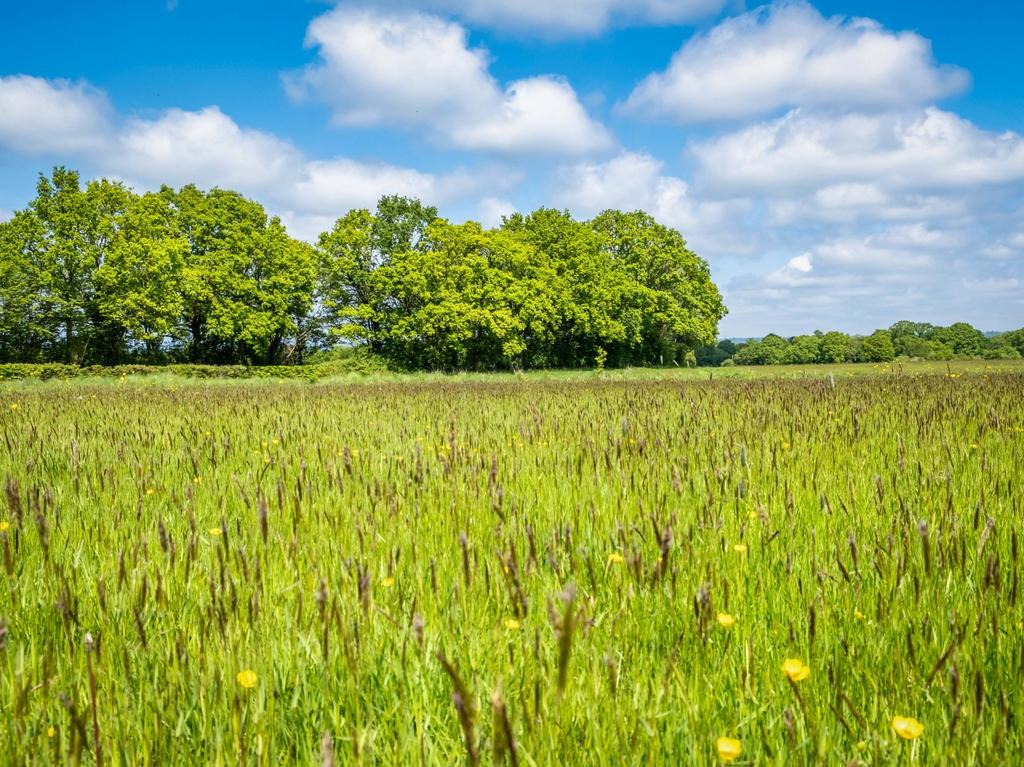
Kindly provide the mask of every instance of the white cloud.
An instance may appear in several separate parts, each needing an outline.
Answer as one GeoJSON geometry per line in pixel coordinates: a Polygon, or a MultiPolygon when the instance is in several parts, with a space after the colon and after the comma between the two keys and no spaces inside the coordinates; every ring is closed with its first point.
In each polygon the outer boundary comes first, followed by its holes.
{"type": "Polygon", "coordinates": [[[362,207],[372,207],[381,196],[392,194],[419,198],[427,202],[450,197],[446,191],[461,174],[444,178],[412,169],[386,164],[364,163],[344,158],[307,162],[301,169],[296,180],[285,195],[290,203],[302,210],[320,213],[335,213],[362,207]]]}
{"type": "Polygon", "coordinates": [[[176,185],[188,183],[229,188],[264,189],[287,179],[301,159],[301,153],[292,145],[270,134],[241,128],[215,106],[192,112],[172,108],[155,120],[132,119],[126,123],[111,144],[106,165],[130,179],[176,185]]]}
{"type": "Polygon", "coordinates": [[[0,145],[5,145],[16,151],[29,153],[79,151],[94,149],[101,142],[108,127],[109,106],[105,96],[84,83],[74,83],[64,80],[48,80],[31,76],[15,75],[0,78],[0,145]]]}
{"type": "Polygon", "coordinates": [[[484,114],[497,108],[501,101],[496,84],[487,72],[488,58],[485,50],[468,48],[467,31],[456,23],[423,14],[383,14],[365,9],[351,9],[343,5],[312,20],[307,33],[307,45],[317,47],[321,61],[285,81],[294,96],[315,95],[331,106],[338,125],[431,124],[446,115],[484,114]]]}
{"type": "Polygon", "coordinates": [[[511,215],[517,212],[516,206],[510,201],[506,199],[498,197],[489,196],[482,199],[477,207],[476,216],[478,221],[486,228],[493,228],[501,225],[503,217],[511,215]]]}
{"type": "Polygon", "coordinates": [[[497,109],[475,120],[453,125],[449,131],[454,145],[467,149],[492,150],[514,153],[549,152],[566,155],[582,154],[608,147],[613,141],[605,129],[590,119],[570,85],[565,81],[550,77],[535,77],[514,82],[507,89],[497,109]]]}
{"type": "Polygon", "coordinates": [[[954,114],[932,107],[918,111],[872,115],[858,114],[828,115],[807,113],[796,110],[779,119],[758,124],[693,145],[692,150],[701,165],[701,175],[710,187],[735,193],[760,192],[774,194],[831,187],[852,196],[873,194],[872,186],[889,190],[923,190],[962,189],[1024,180],[1024,138],[1012,131],[998,134],[985,131],[954,114]]]}
{"type": "Polygon", "coordinates": [[[1016,232],[1008,235],[989,244],[980,251],[981,255],[988,259],[999,261],[1007,261],[1014,260],[1018,262],[1024,262],[1024,232],[1016,232]]]}
{"type": "Polygon", "coordinates": [[[664,224],[683,230],[690,228],[697,220],[696,206],[690,195],[688,183],[676,177],[662,175],[663,163],[648,154],[625,152],[605,162],[587,162],[561,168],[558,174],[554,195],[557,204],[566,206],[581,215],[594,215],[606,209],[645,210],[664,224]]]}
{"type": "Polygon", "coordinates": [[[901,247],[899,234],[889,231],[877,235],[844,238],[823,242],[814,249],[814,257],[819,263],[850,270],[895,271],[912,270],[930,266],[935,262],[930,253],[923,253],[916,247],[901,247]]]}
{"type": "Polygon", "coordinates": [[[676,53],[665,72],[650,75],[638,85],[624,105],[626,111],[667,116],[686,122],[742,118],[774,112],[785,107],[891,108],[909,104],[923,104],[965,89],[970,79],[964,70],[936,65],[929,41],[911,32],[892,33],[869,19],[826,18],[806,2],[781,2],[726,20],[709,32],[691,39],[676,53]]]}
{"type": "Polygon", "coordinates": [[[991,238],[982,228],[969,231],[936,228],[917,224],[900,224],[875,231],[827,238],[813,243],[808,250],[775,268],[768,267],[763,273],[735,274],[723,291],[731,312],[724,325],[724,333],[739,336],[757,329],[759,335],[772,331],[789,335],[817,328],[867,332],[906,317],[942,324],[965,320],[985,329],[1006,329],[1017,326],[1024,303],[1015,287],[1024,283],[1020,260],[985,261],[974,256],[991,238]]]}
{"type": "Polygon", "coordinates": [[[416,12],[385,12],[340,6],[312,21],[306,43],[319,49],[320,62],[285,80],[289,92],[294,98],[316,97],[331,106],[334,121],[340,125],[397,127],[403,129],[425,127],[435,141],[460,148],[511,153],[543,152],[581,154],[609,146],[612,140],[606,129],[589,117],[571,86],[559,77],[543,76],[513,81],[503,90],[488,71],[488,53],[469,47],[467,31],[457,23],[416,12]]]}
{"type": "Polygon", "coordinates": [[[625,26],[635,24],[673,24],[693,21],[717,12],[725,5],[725,0],[564,0],[560,2],[548,0],[401,0],[377,0],[378,4],[392,7],[421,8],[455,15],[474,25],[483,25],[504,31],[513,30],[532,33],[544,37],[591,35],[599,33],[611,26],[625,26]]]}
{"type": "Polygon", "coordinates": [[[551,196],[556,205],[567,207],[579,216],[591,216],[609,208],[629,211],[644,210],[661,223],[679,230],[699,253],[706,256],[748,254],[753,244],[744,228],[751,203],[744,199],[732,199],[701,201],[694,198],[689,184],[681,178],[663,173],[663,163],[650,155],[626,151],[605,162],[582,162],[561,167],[556,172],[551,196]]]}
{"type": "Polygon", "coordinates": [[[946,219],[963,217],[967,211],[967,204],[962,195],[939,194],[924,194],[911,191],[888,191],[874,183],[835,183],[816,189],[809,195],[794,199],[772,199],[767,201],[768,221],[777,226],[793,225],[812,220],[836,224],[868,219],[888,221],[946,219]]]}

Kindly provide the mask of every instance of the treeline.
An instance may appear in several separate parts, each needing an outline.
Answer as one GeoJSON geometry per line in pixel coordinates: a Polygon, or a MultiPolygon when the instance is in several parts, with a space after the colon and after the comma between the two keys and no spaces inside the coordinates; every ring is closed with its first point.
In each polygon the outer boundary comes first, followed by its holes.
{"type": "Polygon", "coordinates": [[[693,347],[713,342],[725,308],[705,262],[689,250],[681,235],[641,212],[608,211],[585,223],[550,208],[509,217],[496,230],[441,220],[435,208],[404,197],[383,197],[374,212],[356,209],[343,216],[313,246],[290,237],[279,219],[268,216],[260,204],[230,190],[169,189],[139,195],[117,182],[99,179],[83,186],[76,171],[56,167],[50,177],[41,174],[35,200],[0,226],[0,362],[57,362],[75,365],[156,364],[298,364],[352,346],[368,348],[395,366],[417,369],[487,369],[683,363],[693,347]]]}
{"type": "Polygon", "coordinates": [[[837,331],[785,338],[771,333],[762,339],[738,344],[729,340],[697,348],[695,355],[696,364],[703,366],[744,365],[769,365],[862,362],[888,362],[899,358],[937,360],[949,360],[961,358],[1018,359],[1024,356],[1024,328],[988,337],[981,331],[963,322],[944,327],[901,320],[888,329],[880,329],[867,336],[848,335],[837,331]]]}

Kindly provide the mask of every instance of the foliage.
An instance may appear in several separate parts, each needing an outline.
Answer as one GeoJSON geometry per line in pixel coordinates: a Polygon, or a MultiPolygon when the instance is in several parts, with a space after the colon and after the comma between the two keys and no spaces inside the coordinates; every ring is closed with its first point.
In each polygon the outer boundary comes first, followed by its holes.
{"type": "Polygon", "coordinates": [[[728,358],[740,365],[761,365],[866,362],[890,362],[898,358],[940,361],[956,359],[1019,359],[1024,348],[1024,329],[987,337],[967,323],[956,323],[947,328],[901,320],[886,330],[878,330],[867,336],[853,336],[835,331],[785,339],[771,333],[763,339],[737,345],[727,340],[714,347],[707,346],[697,349],[697,359],[702,366],[722,366],[728,358]],[[734,351],[726,353],[727,345],[734,351]]]}
{"type": "Polygon", "coordinates": [[[105,378],[146,377],[166,374],[182,378],[209,379],[233,379],[270,378],[315,380],[344,375],[370,375],[388,372],[392,370],[383,359],[365,350],[345,350],[340,354],[331,354],[311,360],[309,364],[264,366],[224,365],[209,365],[185,363],[175,363],[159,366],[135,364],[77,366],[58,363],[0,363],[0,381],[105,378]]]}
{"type": "Polygon", "coordinates": [[[486,230],[474,222],[456,225],[437,217],[437,208],[400,196],[382,197],[375,211],[353,210],[340,217],[313,247],[297,241],[257,203],[229,190],[202,191],[193,186],[137,195],[118,184],[98,180],[81,189],[77,173],[58,167],[49,179],[41,176],[35,201],[0,228],[0,361],[59,361],[69,364],[166,363],[249,364],[302,363],[310,354],[337,346],[365,345],[395,366],[426,369],[515,369],[531,367],[586,367],[603,348],[611,365],[682,363],[695,345],[713,341],[725,308],[705,262],[689,250],[680,234],[641,212],[606,211],[590,222],[576,222],[568,213],[546,210],[509,217],[499,229],[486,230]]]}

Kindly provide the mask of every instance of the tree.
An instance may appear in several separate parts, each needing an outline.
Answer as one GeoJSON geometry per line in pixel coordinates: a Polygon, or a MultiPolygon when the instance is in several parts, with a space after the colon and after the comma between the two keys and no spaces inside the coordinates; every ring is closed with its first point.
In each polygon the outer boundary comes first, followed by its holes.
{"type": "Polygon", "coordinates": [[[316,258],[311,247],[290,238],[278,218],[268,218],[262,206],[234,192],[215,189],[206,194],[190,185],[171,195],[179,220],[179,226],[189,245],[182,270],[181,291],[190,358],[194,361],[222,363],[241,360],[266,363],[280,361],[286,350],[286,341],[296,332],[298,321],[310,308],[316,271],[316,258]]]}
{"type": "Polygon", "coordinates": [[[994,341],[1000,344],[1008,344],[1014,348],[1018,353],[1024,356],[1024,329],[1019,329],[1000,334],[994,341]]]}
{"type": "Polygon", "coordinates": [[[591,222],[592,228],[603,237],[605,247],[615,263],[631,281],[630,292],[642,316],[640,332],[644,356],[662,355],[673,347],[713,343],[717,334],[718,324],[726,312],[720,293],[712,281],[707,263],[692,252],[679,232],[658,223],[649,215],[640,211],[629,213],[608,209],[591,222]]]}
{"type": "Polygon", "coordinates": [[[958,357],[976,357],[981,356],[985,343],[985,338],[983,333],[967,323],[959,322],[945,328],[937,328],[933,335],[934,340],[944,343],[951,348],[954,355],[958,357]]]}
{"type": "Polygon", "coordinates": [[[885,362],[895,360],[895,350],[890,332],[886,330],[878,330],[862,340],[861,351],[862,360],[866,362],[885,362]]]}
{"type": "Polygon", "coordinates": [[[413,251],[421,252],[430,246],[425,236],[428,227],[437,217],[437,209],[412,198],[386,195],[379,200],[375,215],[364,209],[351,211],[337,220],[332,230],[320,236],[317,248],[319,266],[316,302],[328,335],[345,343],[366,343],[379,352],[378,317],[389,298],[379,289],[376,270],[390,266],[396,255],[413,251]]]}
{"type": "Polygon", "coordinates": [[[695,358],[698,365],[704,367],[716,367],[721,365],[725,360],[730,359],[730,355],[719,345],[705,345],[698,347],[695,351],[695,358]]]}
{"type": "Polygon", "coordinates": [[[600,348],[606,350],[611,365],[630,364],[630,352],[642,342],[642,321],[632,303],[631,285],[606,248],[601,236],[585,223],[575,221],[569,213],[542,208],[527,216],[515,214],[506,218],[501,228],[534,249],[542,261],[548,265],[555,277],[550,295],[553,313],[553,327],[546,342],[538,336],[528,348],[526,355],[531,364],[546,367],[573,367],[590,365],[600,348]]]}
{"type": "Polygon", "coordinates": [[[44,237],[44,231],[39,221],[27,211],[18,212],[10,221],[0,223],[0,361],[42,361],[56,336],[45,315],[43,302],[46,277],[41,264],[35,256],[39,251],[38,241],[44,237]]]}
{"type": "Polygon", "coordinates": [[[835,331],[826,332],[821,338],[820,343],[820,361],[827,363],[842,363],[848,360],[850,352],[850,338],[845,334],[835,331]]]}
{"type": "Polygon", "coordinates": [[[469,223],[458,226],[439,220],[428,226],[429,251],[412,249],[394,254],[390,262],[375,272],[382,291],[392,298],[380,315],[380,348],[385,355],[411,367],[442,369],[509,367],[526,349],[527,318],[537,321],[521,302],[543,296],[547,289],[543,282],[515,276],[509,266],[511,262],[531,259],[532,250],[507,232],[482,230],[478,224],[469,223]]]}
{"type": "Polygon", "coordinates": [[[775,334],[769,334],[761,340],[759,347],[760,351],[759,358],[759,363],[765,365],[779,365],[785,362],[788,343],[785,339],[775,334]]]}
{"type": "Polygon", "coordinates": [[[812,364],[817,362],[820,355],[821,341],[816,335],[805,335],[791,338],[782,360],[787,364],[812,364]]]}
{"type": "Polygon", "coordinates": [[[40,174],[36,197],[22,214],[19,233],[25,237],[16,248],[20,253],[22,274],[34,274],[36,295],[36,319],[45,334],[63,347],[61,356],[66,363],[82,363],[89,355],[102,361],[109,361],[117,356],[121,341],[115,328],[108,326],[97,304],[95,273],[104,261],[121,219],[133,196],[123,185],[104,180],[91,182],[83,191],[77,172],[59,167],[54,169],[50,178],[40,174]]]}
{"type": "MultiPolygon", "coordinates": [[[[589,365],[600,355],[614,365],[694,360],[694,347],[713,344],[725,308],[705,262],[689,249],[681,234],[641,212],[606,211],[590,222],[575,221],[569,213],[545,209],[506,218],[500,228],[489,231],[474,223],[456,226],[437,218],[436,208],[406,197],[382,197],[375,211],[352,210],[319,238],[316,249],[295,240],[260,204],[228,189],[201,190],[191,185],[137,196],[122,185],[99,179],[82,188],[77,173],[57,167],[50,178],[40,177],[35,201],[0,228],[0,359],[61,359],[74,363],[186,358],[205,363],[268,363],[303,360],[305,350],[319,346],[364,344],[395,361],[412,366],[480,368],[589,365]]],[[[717,361],[728,358],[735,346],[710,347],[717,361]]]]}
{"type": "Polygon", "coordinates": [[[107,258],[96,272],[97,304],[103,316],[127,335],[130,341],[144,345],[149,360],[158,359],[165,339],[174,337],[184,306],[179,287],[189,243],[179,228],[169,190],[157,194],[147,194],[132,201],[110,245],[107,258]]]}

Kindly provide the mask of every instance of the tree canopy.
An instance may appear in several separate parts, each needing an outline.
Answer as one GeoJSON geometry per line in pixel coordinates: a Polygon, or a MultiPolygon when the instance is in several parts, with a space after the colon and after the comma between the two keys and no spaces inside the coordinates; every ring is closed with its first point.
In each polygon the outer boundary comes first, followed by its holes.
{"type": "Polygon", "coordinates": [[[228,189],[168,188],[139,195],[119,183],[103,180],[83,184],[75,171],[57,167],[49,177],[41,175],[33,202],[0,225],[0,361],[58,361],[76,364],[177,361],[260,364],[303,361],[312,351],[363,344],[400,367],[435,369],[483,369],[594,365],[599,360],[615,365],[683,362],[696,346],[713,343],[726,308],[705,262],[690,250],[681,234],[642,212],[606,211],[590,221],[577,221],[567,212],[547,209],[507,217],[499,227],[451,223],[422,201],[395,196],[381,198],[376,209],[345,212],[314,246],[298,241],[258,203],[228,189]]]}
{"type": "Polygon", "coordinates": [[[737,344],[730,340],[697,348],[696,353],[699,364],[709,366],[721,366],[725,364],[761,365],[860,362],[888,362],[898,358],[940,360],[959,358],[1017,359],[1024,355],[1024,329],[995,334],[988,336],[967,323],[960,322],[945,328],[925,323],[901,321],[886,329],[880,329],[866,336],[850,335],[836,331],[784,338],[775,334],[737,344]]]}

